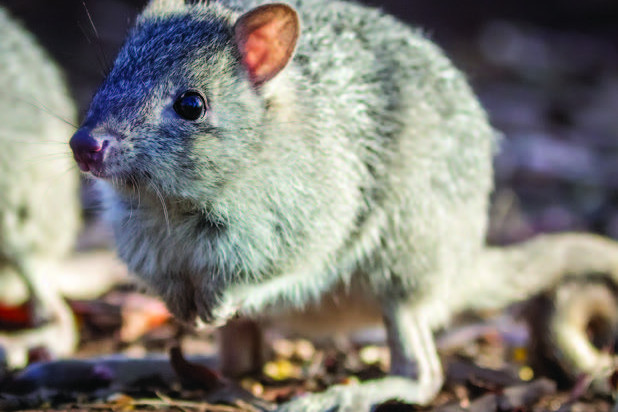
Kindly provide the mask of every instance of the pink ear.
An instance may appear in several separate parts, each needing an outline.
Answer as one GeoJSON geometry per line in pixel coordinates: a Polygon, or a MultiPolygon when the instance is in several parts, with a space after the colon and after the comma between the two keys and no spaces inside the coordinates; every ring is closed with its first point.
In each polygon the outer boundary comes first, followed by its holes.
{"type": "Polygon", "coordinates": [[[276,76],[287,64],[292,57],[299,34],[300,26],[298,16],[295,10],[286,4],[267,4],[253,9],[240,17],[234,27],[236,42],[243,58],[243,64],[249,73],[252,82],[256,87],[276,76]]]}

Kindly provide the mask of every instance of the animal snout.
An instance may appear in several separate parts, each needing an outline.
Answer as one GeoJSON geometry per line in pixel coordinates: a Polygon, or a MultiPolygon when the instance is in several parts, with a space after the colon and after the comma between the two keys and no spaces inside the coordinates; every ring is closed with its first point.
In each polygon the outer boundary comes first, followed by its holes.
{"type": "Polygon", "coordinates": [[[109,145],[109,139],[105,137],[96,137],[92,135],[88,129],[82,128],[77,131],[70,140],[70,146],[73,152],[76,161],[80,169],[85,172],[101,169],[106,150],[109,145]]]}

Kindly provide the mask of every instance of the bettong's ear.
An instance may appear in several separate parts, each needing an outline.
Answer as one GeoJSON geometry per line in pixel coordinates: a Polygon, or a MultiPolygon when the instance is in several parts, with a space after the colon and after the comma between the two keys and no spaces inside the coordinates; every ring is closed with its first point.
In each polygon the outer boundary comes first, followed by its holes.
{"type": "Polygon", "coordinates": [[[272,79],[287,65],[293,54],[300,31],[300,24],[298,16],[295,10],[287,4],[274,3],[260,6],[251,10],[240,17],[234,27],[235,40],[242,57],[242,62],[249,73],[250,79],[254,86],[258,86],[272,79]]]}

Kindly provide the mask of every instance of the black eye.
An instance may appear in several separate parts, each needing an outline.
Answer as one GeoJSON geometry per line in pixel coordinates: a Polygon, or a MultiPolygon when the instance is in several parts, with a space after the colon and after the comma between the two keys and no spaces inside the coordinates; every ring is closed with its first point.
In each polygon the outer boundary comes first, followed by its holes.
{"type": "Polygon", "coordinates": [[[206,109],[206,104],[201,94],[195,91],[187,91],[178,97],[173,107],[176,113],[185,120],[195,121],[202,117],[206,109]]]}

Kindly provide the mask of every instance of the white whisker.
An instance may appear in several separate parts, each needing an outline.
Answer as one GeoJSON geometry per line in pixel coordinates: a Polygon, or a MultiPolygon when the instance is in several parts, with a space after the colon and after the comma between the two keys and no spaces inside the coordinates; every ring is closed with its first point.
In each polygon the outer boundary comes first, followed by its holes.
{"type": "Polygon", "coordinates": [[[153,189],[159,199],[161,203],[164,215],[164,218],[166,222],[168,236],[171,232],[171,231],[168,212],[164,199],[160,191],[154,183],[154,182],[150,181],[150,185],[153,189]]]}

